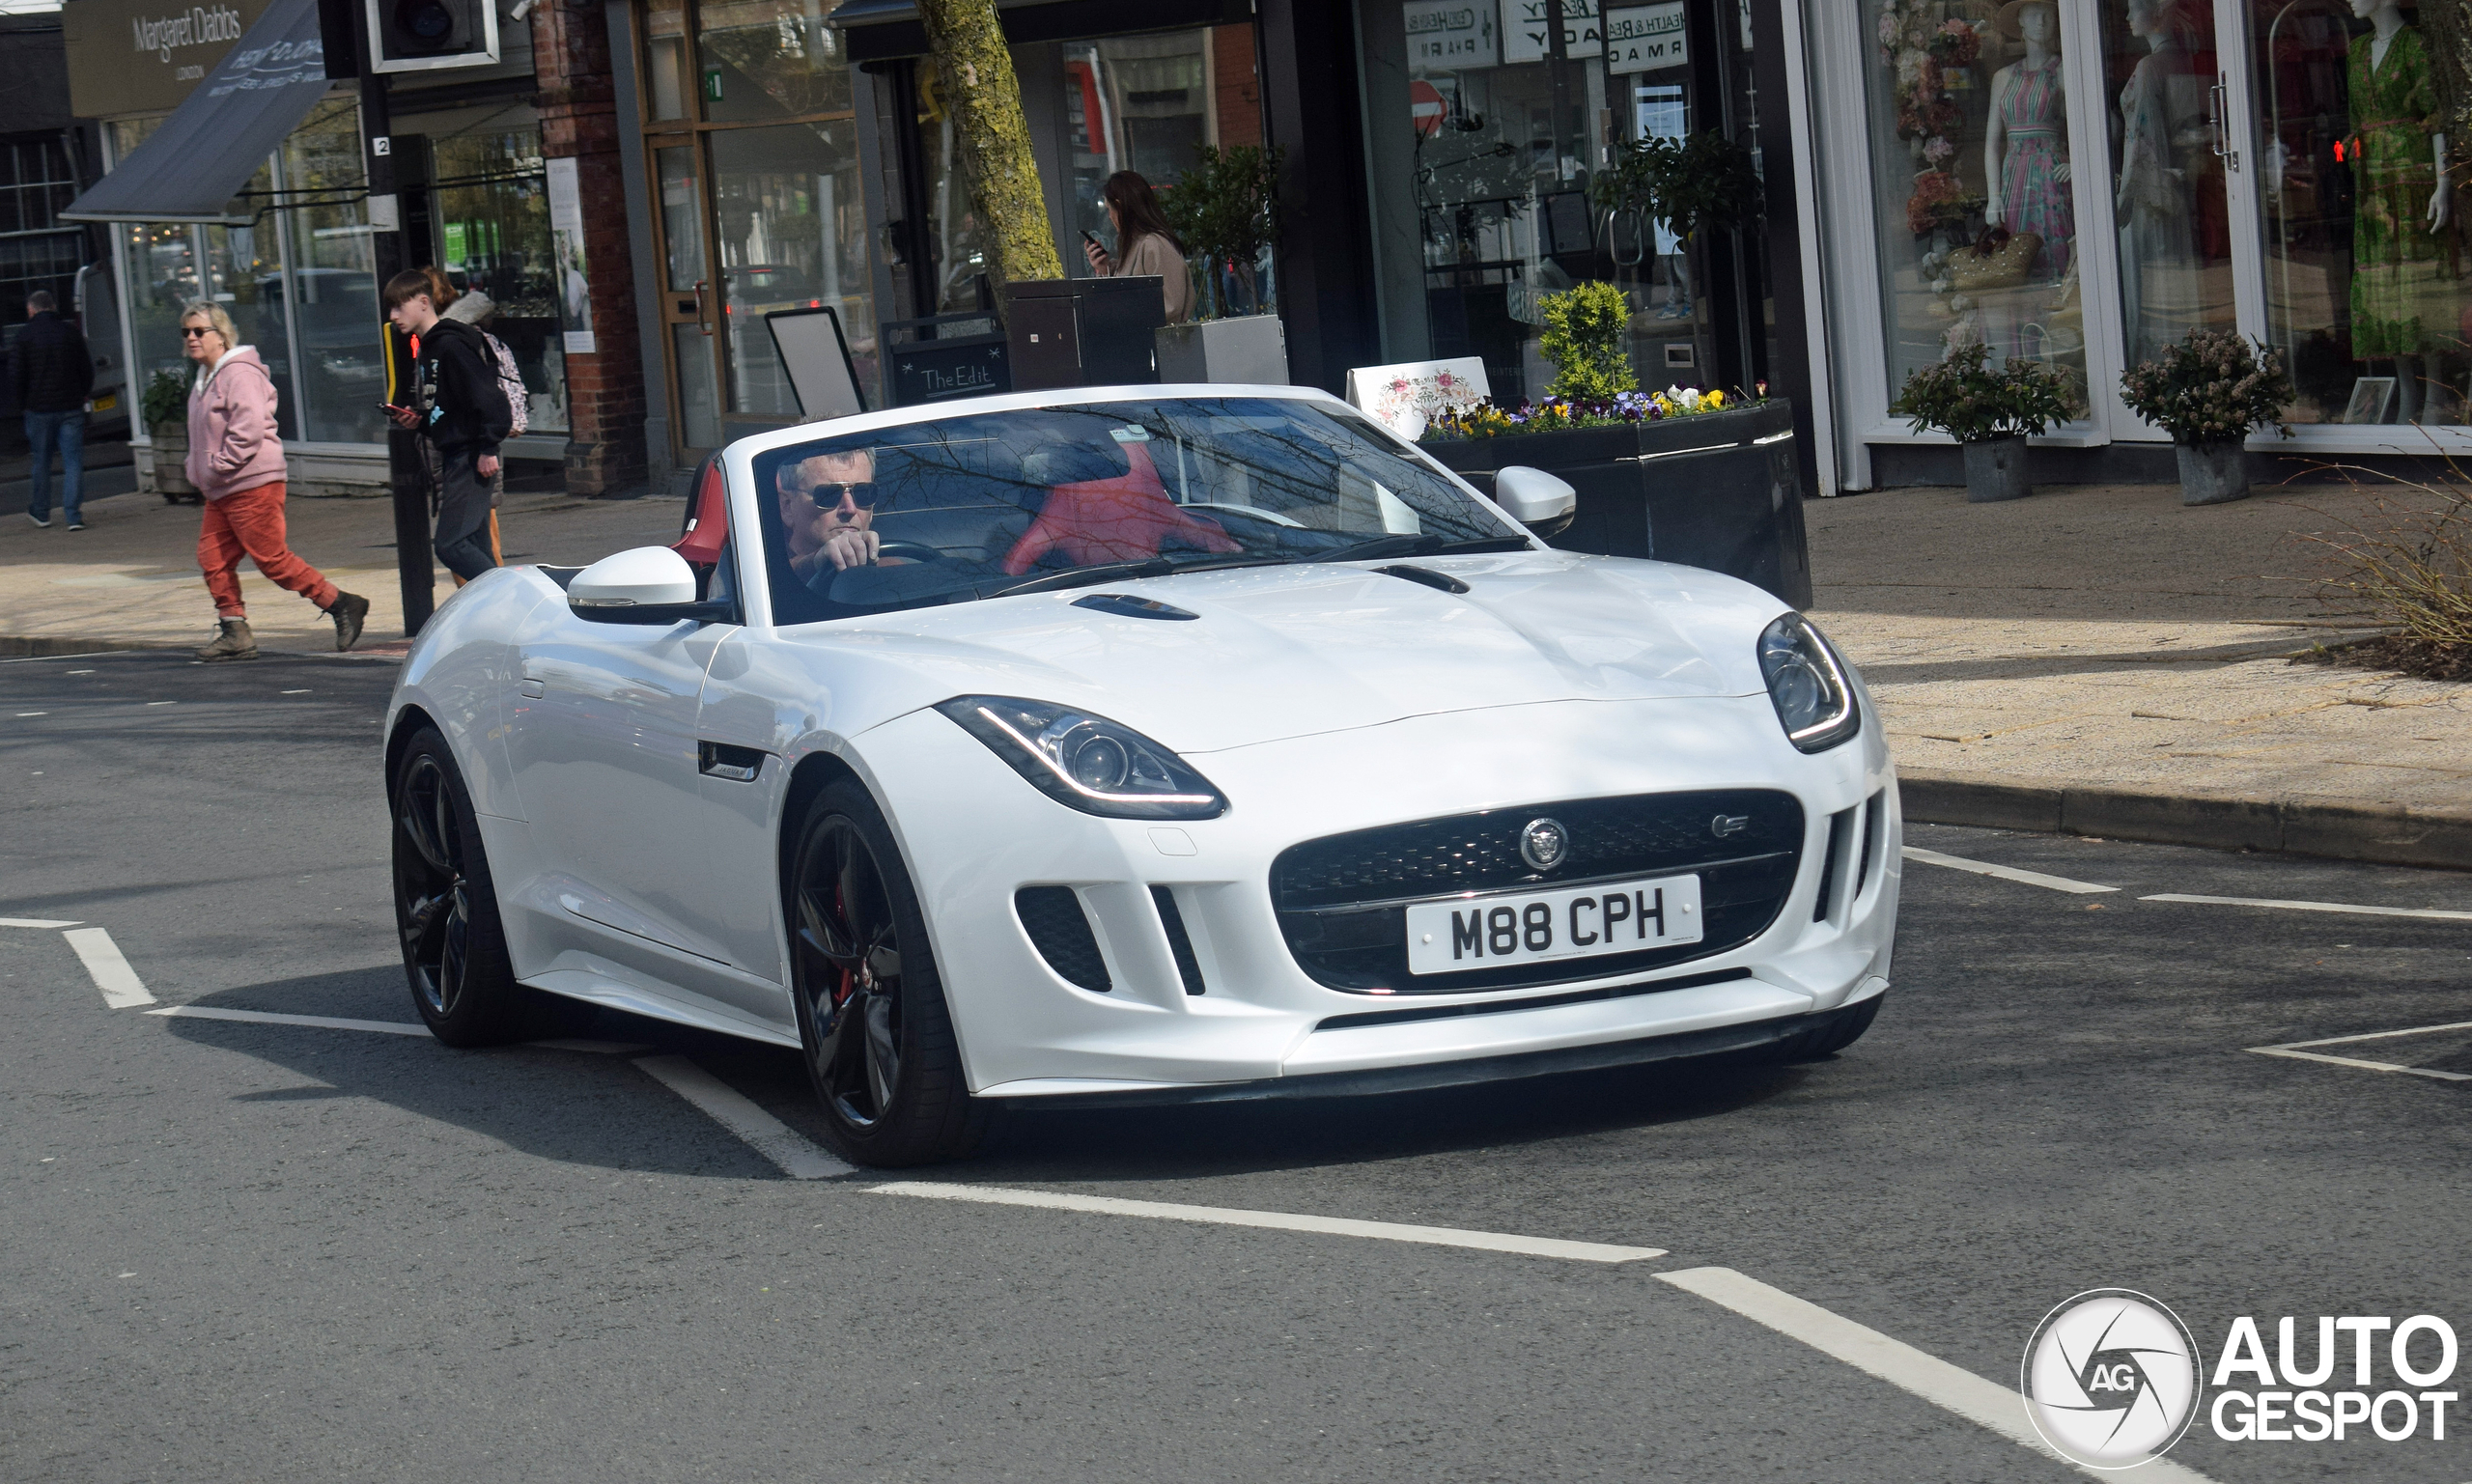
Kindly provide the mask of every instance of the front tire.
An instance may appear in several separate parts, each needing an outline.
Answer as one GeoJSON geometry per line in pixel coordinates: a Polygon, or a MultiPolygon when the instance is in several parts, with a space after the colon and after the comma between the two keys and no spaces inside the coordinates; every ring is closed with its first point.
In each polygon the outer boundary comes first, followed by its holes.
{"type": "Polygon", "coordinates": [[[424,727],[412,737],[398,764],[390,792],[393,816],[393,870],[399,935],[415,1008],[437,1040],[458,1048],[489,1046],[513,1039],[520,1033],[524,995],[515,977],[475,811],[447,743],[435,727],[424,727]]]}
{"type": "Polygon", "coordinates": [[[898,1168],[962,1158],[978,1144],[988,1122],[987,1106],[969,1096],[950,1018],[916,895],[882,812],[864,787],[847,778],[825,787],[799,823],[784,886],[794,997],[807,1073],[826,1115],[827,1143],[855,1164],[898,1168]]]}

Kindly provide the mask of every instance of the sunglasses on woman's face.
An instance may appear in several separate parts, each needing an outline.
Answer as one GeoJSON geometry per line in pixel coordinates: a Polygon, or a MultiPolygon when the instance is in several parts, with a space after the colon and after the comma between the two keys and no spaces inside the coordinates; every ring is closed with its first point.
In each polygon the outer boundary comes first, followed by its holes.
{"type": "Polygon", "coordinates": [[[195,326],[183,326],[181,332],[183,339],[200,338],[218,332],[210,327],[195,326]]]}
{"type": "Polygon", "coordinates": [[[836,508],[845,496],[857,510],[872,510],[878,502],[878,487],[875,482],[824,483],[816,486],[808,492],[819,509],[836,508]]]}

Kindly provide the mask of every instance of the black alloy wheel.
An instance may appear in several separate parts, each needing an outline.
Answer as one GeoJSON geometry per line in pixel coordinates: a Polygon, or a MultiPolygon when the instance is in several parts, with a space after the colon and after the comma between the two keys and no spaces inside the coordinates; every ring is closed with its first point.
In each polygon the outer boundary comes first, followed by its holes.
{"type": "Polygon", "coordinates": [[[967,1095],[950,1021],[912,885],[874,801],[856,783],[828,786],[809,808],[793,855],[786,898],[794,995],[806,1065],[836,1150],[857,1163],[896,1167],[957,1158],[976,1144],[985,1125],[984,1109],[967,1095]]]}
{"type": "Polygon", "coordinates": [[[401,944],[416,1010],[438,1039],[456,1047],[492,1044],[514,1034],[519,996],[479,831],[467,796],[442,736],[426,727],[408,744],[398,767],[393,795],[393,872],[401,944]]]}

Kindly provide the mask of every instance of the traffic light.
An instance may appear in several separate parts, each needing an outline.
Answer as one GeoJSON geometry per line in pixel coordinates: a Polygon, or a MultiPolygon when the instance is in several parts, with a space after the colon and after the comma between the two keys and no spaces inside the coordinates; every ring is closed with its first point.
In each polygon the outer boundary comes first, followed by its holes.
{"type": "Polygon", "coordinates": [[[500,60],[495,0],[366,0],[373,69],[379,73],[488,66],[500,60]]]}

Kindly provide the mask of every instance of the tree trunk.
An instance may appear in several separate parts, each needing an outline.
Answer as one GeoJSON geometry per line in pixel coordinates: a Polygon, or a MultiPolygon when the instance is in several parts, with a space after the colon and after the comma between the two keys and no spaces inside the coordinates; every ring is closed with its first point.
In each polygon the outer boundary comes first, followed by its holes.
{"type": "Polygon", "coordinates": [[[972,208],[985,227],[990,272],[1000,296],[1011,282],[1065,277],[1056,252],[1022,104],[1018,80],[992,0],[919,0],[918,11],[941,76],[942,99],[954,123],[972,208]]]}

